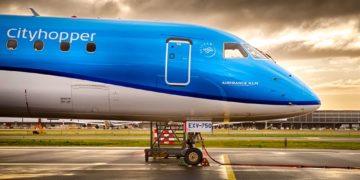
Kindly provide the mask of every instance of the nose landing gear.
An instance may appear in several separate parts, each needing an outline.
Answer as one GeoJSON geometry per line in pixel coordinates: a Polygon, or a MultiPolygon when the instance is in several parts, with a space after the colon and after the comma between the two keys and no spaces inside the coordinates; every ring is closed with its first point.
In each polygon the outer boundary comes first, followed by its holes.
{"type": "Polygon", "coordinates": [[[195,143],[199,142],[199,133],[186,133],[184,129],[184,123],[172,123],[156,122],[154,131],[153,129],[153,121],[150,124],[150,148],[144,150],[145,156],[145,161],[148,162],[150,157],[154,158],[152,159],[163,158],[175,157],[178,159],[183,158],[183,159],[187,165],[191,165],[196,166],[203,162],[203,154],[201,150],[194,147],[195,143]]]}

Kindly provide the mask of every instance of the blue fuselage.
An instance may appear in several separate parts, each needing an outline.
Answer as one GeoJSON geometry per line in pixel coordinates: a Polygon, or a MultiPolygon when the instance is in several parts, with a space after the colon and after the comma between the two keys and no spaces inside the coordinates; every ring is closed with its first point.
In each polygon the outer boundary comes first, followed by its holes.
{"type": "Polygon", "coordinates": [[[259,59],[253,57],[251,52],[244,48],[246,55],[240,58],[224,58],[224,43],[237,43],[241,45],[248,43],[232,35],[221,31],[199,26],[169,23],[89,19],[37,17],[11,16],[1,15],[0,22],[0,70],[35,73],[79,79],[156,92],[189,97],[244,103],[274,105],[320,105],[320,100],[304,83],[268,58],[259,59]],[[16,39],[17,45],[16,50],[9,50],[6,44],[9,39],[16,39]],[[60,42],[70,42],[70,49],[64,52],[60,50],[60,42]],[[39,51],[34,50],[34,43],[40,39],[43,43],[43,49],[39,51]],[[87,52],[87,43],[96,43],[96,50],[92,52],[87,52]]]}

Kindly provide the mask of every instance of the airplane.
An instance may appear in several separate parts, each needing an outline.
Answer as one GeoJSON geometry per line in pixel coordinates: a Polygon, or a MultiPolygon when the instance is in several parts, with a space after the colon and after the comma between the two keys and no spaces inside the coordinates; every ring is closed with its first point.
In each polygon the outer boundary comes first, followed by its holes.
{"type": "Polygon", "coordinates": [[[280,66],[267,54],[257,49],[239,37],[217,29],[196,25],[176,23],[102,19],[45,17],[34,14],[34,16],[0,15],[0,100],[0,116],[13,117],[60,118],[147,121],[182,121],[186,119],[207,119],[213,121],[221,121],[227,118],[230,122],[275,119],[296,116],[312,112],[320,107],[320,99],[304,82],[280,66]]]}
{"type": "Polygon", "coordinates": [[[137,127],[143,122],[137,121],[120,121],[118,120],[114,121],[108,120],[106,120],[102,122],[95,122],[91,123],[94,124],[105,129],[118,129],[122,128],[126,129],[130,127],[137,127]]]}

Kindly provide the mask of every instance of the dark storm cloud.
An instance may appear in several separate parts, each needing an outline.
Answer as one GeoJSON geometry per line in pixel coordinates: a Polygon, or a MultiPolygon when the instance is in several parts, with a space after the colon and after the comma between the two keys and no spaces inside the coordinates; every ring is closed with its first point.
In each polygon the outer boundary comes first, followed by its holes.
{"type": "Polygon", "coordinates": [[[134,16],[144,18],[149,17],[155,17],[159,19],[164,18],[164,13],[167,19],[184,20],[192,20],[204,24],[209,23],[214,26],[226,29],[235,29],[248,26],[256,28],[256,27],[265,28],[266,31],[271,32],[289,26],[296,26],[313,27],[317,25],[321,26],[321,24],[313,24],[313,21],[320,19],[325,19],[356,16],[360,15],[360,1],[356,0],[303,0],[299,1],[289,0],[223,0],[191,0],[179,1],[157,0],[140,0],[136,1],[128,0],[125,2],[136,10],[134,16]],[[214,17],[209,20],[208,17],[214,17]],[[201,21],[208,20],[205,22],[201,21]]]}
{"type": "Polygon", "coordinates": [[[349,17],[360,14],[360,0],[303,0],[299,1],[289,0],[201,0],[186,0],[180,1],[158,0],[118,0],[96,1],[50,0],[2,0],[0,3],[0,12],[3,12],[12,7],[16,7],[20,11],[26,11],[26,8],[33,7],[44,13],[51,15],[60,15],[67,16],[76,14],[80,16],[95,17],[108,17],[117,18],[122,12],[118,5],[128,5],[132,10],[130,15],[126,16],[130,18],[153,19],[161,19],[180,21],[200,21],[196,23],[209,24],[226,29],[231,29],[246,26],[268,26],[276,29],[277,25],[281,27],[295,25],[311,26],[314,20],[322,18],[335,18],[347,16],[349,17]],[[200,22],[205,19],[207,22],[200,22]],[[213,16],[213,20],[208,18],[213,16]]]}
{"type": "Polygon", "coordinates": [[[0,12],[4,13],[11,11],[15,9],[17,13],[22,14],[29,14],[30,12],[27,8],[31,7],[37,10],[41,14],[53,16],[67,16],[76,15],[86,17],[112,17],[122,11],[118,8],[118,1],[93,1],[95,2],[76,0],[77,1],[69,0],[0,0],[0,12]]]}

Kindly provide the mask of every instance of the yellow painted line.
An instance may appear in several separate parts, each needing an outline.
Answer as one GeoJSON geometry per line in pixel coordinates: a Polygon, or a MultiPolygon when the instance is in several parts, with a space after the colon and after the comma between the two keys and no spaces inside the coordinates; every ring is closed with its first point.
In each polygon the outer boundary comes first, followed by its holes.
{"type": "MultiPolygon", "coordinates": [[[[236,178],[233,170],[231,165],[226,165],[226,171],[228,180],[236,180],[236,178]]],[[[224,154],[223,156],[224,162],[225,164],[229,164],[231,163],[229,158],[228,155],[224,154]]]]}

